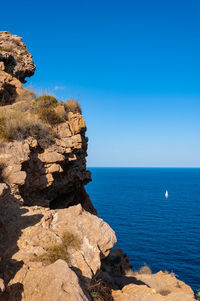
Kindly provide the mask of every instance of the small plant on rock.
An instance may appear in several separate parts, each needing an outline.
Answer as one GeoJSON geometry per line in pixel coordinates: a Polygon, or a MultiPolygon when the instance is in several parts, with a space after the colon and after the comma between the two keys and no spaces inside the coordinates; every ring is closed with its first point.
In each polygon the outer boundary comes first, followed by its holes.
{"type": "Polygon", "coordinates": [[[88,286],[87,289],[93,301],[112,301],[113,299],[112,295],[112,291],[109,285],[110,284],[106,282],[101,279],[98,278],[98,275],[94,277],[91,282],[88,286]]]}
{"type": "Polygon", "coordinates": [[[35,104],[40,108],[45,108],[54,107],[58,105],[58,101],[54,96],[48,95],[43,95],[39,96],[39,97],[35,99],[35,104]]]}
{"type": "Polygon", "coordinates": [[[64,104],[65,110],[68,114],[68,112],[76,113],[80,113],[80,114],[82,113],[81,108],[78,102],[73,99],[70,100],[69,100],[65,103],[64,104]]]}
{"type": "Polygon", "coordinates": [[[165,289],[163,289],[159,291],[159,294],[163,295],[161,296],[166,296],[170,294],[171,292],[172,291],[165,289]]]}
{"type": "Polygon", "coordinates": [[[35,99],[33,106],[33,113],[36,113],[40,119],[42,121],[51,125],[57,124],[63,122],[63,118],[55,111],[55,109],[58,105],[59,104],[56,98],[50,95],[43,95],[35,99]]]}
{"type": "Polygon", "coordinates": [[[76,250],[80,249],[81,243],[81,242],[78,236],[70,232],[64,232],[62,238],[62,242],[60,243],[55,244],[51,245],[46,248],[46,252],[38,256],[33,259],[35,261],[40,261],[47,265],[53,263],[59,259],[61,259],[67,262],[68,263],[70,263],[70,250],[76,250]]]}

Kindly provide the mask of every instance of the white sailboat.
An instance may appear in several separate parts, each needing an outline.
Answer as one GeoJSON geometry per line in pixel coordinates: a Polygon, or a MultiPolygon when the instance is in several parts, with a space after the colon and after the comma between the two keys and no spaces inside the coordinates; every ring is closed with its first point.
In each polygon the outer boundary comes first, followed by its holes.
{"type": "Polygon", "coordinates": [[[166,200],[168,197],[168,190],[166,190],[165,195],[166,200]]]}

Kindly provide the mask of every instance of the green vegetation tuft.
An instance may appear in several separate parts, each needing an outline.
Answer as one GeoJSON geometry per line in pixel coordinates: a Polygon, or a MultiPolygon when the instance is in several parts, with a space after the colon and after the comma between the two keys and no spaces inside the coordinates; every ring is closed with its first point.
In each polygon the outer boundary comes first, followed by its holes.
{"type": "Polygon", "coordinates": [[[54,107],[58,105],[58,101],[54,96],[48,95],[41,95],[41,96],[35,99],[35,103],[41,108],[47,108],[54,107]]]}
{"type": "Polygon", "coordinates": [[[65,232],[62,237],[62,243],[58,243],[53,245],[51,245],[46,248],[46,252],[38,256],[37,256],[32,260],[42,262],[47,265],[55,262],[56,260],[61,259],[67,262],[68,263],[70,263],[70,250],[76,250],[80,249],[81,243],[81,242],[78,236],[70,232],[65,232]]]}
{"type": "Polygon", "coordinates": [[[54,97],[50,95],[43,95],[35,99],[33,106],[33,110],[43,122],[51,125],[58,124],[64,121],[62,117],[55,111],[55,109],[58,105],[59,104],[58,100],[54,97]]]}

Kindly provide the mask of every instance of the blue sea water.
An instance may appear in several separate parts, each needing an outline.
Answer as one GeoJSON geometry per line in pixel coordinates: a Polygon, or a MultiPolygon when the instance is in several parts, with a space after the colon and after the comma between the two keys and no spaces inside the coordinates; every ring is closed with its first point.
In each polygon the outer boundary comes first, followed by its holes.
{"type": "Polygon", "coordinates": [[[118,241],[115,247],[121,247],[128,255],[134,270],[139,269],[142,265],[146,264],[155,272],[161,270],[165,270],[175,273],[179,279],[187,283],[195,290],[200,287],[200,169],[184,168],[90,168],[93,181],[87,185],[87,190],[94,205],[98,212],[98,216],[103,218],[115,230],[118,241]],[[165,197],[165,191],[168,190],[169,194],[168,200],[165,197]]]}

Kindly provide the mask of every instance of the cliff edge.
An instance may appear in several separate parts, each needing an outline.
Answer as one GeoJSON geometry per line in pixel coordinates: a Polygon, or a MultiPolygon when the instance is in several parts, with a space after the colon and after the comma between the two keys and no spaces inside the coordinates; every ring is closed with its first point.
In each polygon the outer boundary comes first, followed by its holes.
{"type": "Polygon", "coordinates": [[[7,32],[0,32],[0,182],[0,300],[22,301],[82,301],[90,300],[101,301],[105,300],[124,301],[190,301],[195,299],[191,288],[171,274],[160,272],[154,275],[147,269],[143,269],[139,272],[133,271],[127,255],[120,249],[113,249],[117,240],[114,232],[108,224],[98,217],[95,209],[85,189],[85,185],[91,181],[91,173],[86,169],[87,146],[86,127],[79,104],[73,100],[64,103],[49,95],[43,95],[36,97],[33,92],[26,89],[22,85],[26,77],[33,75],[35,68],[32,58],[21,38],[14,36],[7,32]]]}

